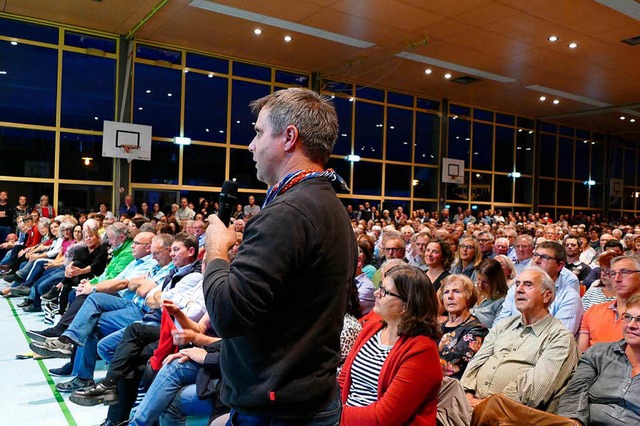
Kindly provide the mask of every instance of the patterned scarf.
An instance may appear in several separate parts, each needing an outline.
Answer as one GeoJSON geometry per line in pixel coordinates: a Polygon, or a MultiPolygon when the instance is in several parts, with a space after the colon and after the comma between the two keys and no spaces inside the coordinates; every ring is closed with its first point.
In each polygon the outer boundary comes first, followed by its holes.
{"type": "Polygon", "coordinates": [[[312,170],[308,169],[293,172],[284,177],[281,181],[269,188],[264,202],[261,208],[264,208],[279,195],[283,194],[297,184],[308,179],[317,178],[326,178],[331,182],[333,186],[345,191],[349,191],[348,185],[333,169],[321,170],[312,170]]]}

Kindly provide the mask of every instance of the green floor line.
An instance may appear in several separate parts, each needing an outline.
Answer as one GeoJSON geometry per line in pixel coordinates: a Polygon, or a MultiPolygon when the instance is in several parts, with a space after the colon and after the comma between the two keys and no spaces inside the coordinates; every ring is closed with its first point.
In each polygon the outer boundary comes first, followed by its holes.
{"type": "MultiPolygon", "coordinates": [[[[49,373],[47,368],[42,360],[37,360],[38,365],[43,373],[48,384],[62,412],[70,426],[77,426],[77,424],[66,404],[63,398],[55,387],[55,383],[49,373]]],[[[6,299],[19,326],[27,342],[33,341],[27,336],[25,328],[10,299],[6,299]]]]}

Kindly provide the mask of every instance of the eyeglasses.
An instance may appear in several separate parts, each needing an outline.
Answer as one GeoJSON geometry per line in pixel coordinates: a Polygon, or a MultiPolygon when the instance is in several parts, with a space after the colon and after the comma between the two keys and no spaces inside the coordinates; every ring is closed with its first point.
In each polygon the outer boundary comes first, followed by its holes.
{"type": "Polygon", "coordinates": [[[400,252],[406,250],[403,248],[385,248],[384,251],[389,253],[394,252],[400,252]]]}
{"type": "Polygon", "coordinates": [[[607,273],[603,272],[603,275],[607,276],[610,278],[615,278],[619,273],[621,277],[625,278],[629,276],[634,273],[640,272],[640,270],[629,270],[623,269],[618,271],[610,270],[607,273]]]}
{"type": "Polygon", "coordinates": [[[624,322],[624,323],[629,324],[634,320],[636,321],[636,325],[640,325],[640,316],[633,316],[629,314],[625,313],[621,315],[621,317],[624,322]]]}
{"type": "Polygon", "coordinates": [[[388,295],[396,297],[404,301],[406,301],[403,297],[398,294],[391,292],[387,290],[382,286],[379,287],[381,297],[385,297],[388,295]]]}
{"type": "Polygon", "coordinates": [[[533,253],[533,257],[536,258],[536,257],[539,258],[543,259],[544,261],[555,260],[557,261],[557,258],[544,254],[537,253],[533,253]]]}
{"type": "Polygon", "coordinates": [[[460,245],[460,250],[470,250],[475,249],[475,246],[473,245],[460,245]]]}

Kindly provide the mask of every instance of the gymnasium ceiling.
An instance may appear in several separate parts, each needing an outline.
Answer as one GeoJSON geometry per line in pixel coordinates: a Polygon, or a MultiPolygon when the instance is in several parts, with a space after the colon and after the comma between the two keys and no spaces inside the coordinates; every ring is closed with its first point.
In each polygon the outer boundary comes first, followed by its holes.
{"type": "Polygon", "coordinates": [[[428,97],[445,98],[453,102],[474,105],[640,140],[640,45],[625,44],[623,40],[640,36],[640,0],[275,0],[0,0],[0,10],[7,13],[109,32],[126,36],[155,9],[155,13],[134,33],[135,38],[217,53],[294,69],[319,72],[328,77],[358,82],[365,85],[383,86],[428,97]],[[466,76],[478,78],[478,83],[461,84],[445,79],[444,73],[452,73],[452,79],[466,76]],[[254,34],[254,28],[262,28],[262,35],[254,34]],[[289,43],[282,40],[287,34],[293,38],[289,43]],[[578,43],[575,49],[567,47],[570,42],[578,43]],[[549,42],[550,35],[558,37],[557,41],[549,42]]]}

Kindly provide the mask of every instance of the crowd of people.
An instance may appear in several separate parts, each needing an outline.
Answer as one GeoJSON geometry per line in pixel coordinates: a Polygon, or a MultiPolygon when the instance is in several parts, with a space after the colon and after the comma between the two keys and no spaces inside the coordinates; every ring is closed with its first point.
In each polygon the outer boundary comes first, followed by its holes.
{"type": "MultiPolygon", "coordinates": [[[[493,395],[527,406],[590,423],[607,411],[624,412],[622,419],[640,419],[640,413],[632,408],[633,375],[605,385],[599,372],[635,371],[635,359],[628,358],[640,345],[640,259],[640,227],[628,225],[588,224],[534,215],[522,223],[502,217],[500,211],[473,223],[449,217],[446,208],[437,219],[419,210],[406,217],[399,207],[387,221],[361,214],[371,208],[365,203],[356,217],[346,208],[358,246],[358,262],[352,292],[341,336],[342,422],[356,424],[363,419],[381,422],[389,416],[399,423],[420,423],[436,414],[443,377],[456,380],[468,397],[469,411],[493,395]],[[587,376],[602,399],[615,398],[610,402],[583,400],[587,376]],[[576,401],[593,409],[576,410],[576,401]],[[392,386],[406,375],[407,384],[392,386]]],[[[220,338],[213,329],[206,311],[202,285],[208,215],[215,212],[216,204],[201,199],[197,209],[184,197],[171,215],[149,212],[145,203],[138,210],[128,195],[115,216],[102,203],[98,211],[79,216],[57,215],[44,195],[37,209],[29,209],[23,196],[19,198],[24,214],[4,213],[13,219],[0,250],[4,297],[24,297],[18,305],[28,312],[44,312],[45,330],[29,330],[32,351],[47,356],[70,358],[69,363],[50,372],[57,376],[73,376],[72,380],[56,384],[59,391],[71,393],[70,400],[81,405],[109,404],[108,425],[129,421],[133,424],[181,424],[188,415],[218,416],[228,410],[219,399],[220,338]],[[92,380],[97,359],[109,362],[107,377],[97,384],[92,380]],[[199,386],[196,377],[208,376],[199,386]]],[[[242,241],[245,225],[260,209],[252,195],[246,208],[238,208],[231,222],[237,240],[227,255],[233,259],[242,241]]],[[[0,192],[0,200],[7,200],[7,192],[0,192]]]]}
{"type": "Polygon", "coordinates": [[[335,193],[347,185],[332,169],[323,170],[338,132],[336,113],[327,100],[306,89],[285,89],[253,102],[256,136],[248,147],[256,163],[258,179],[270,186],[261,208],[251,196],[248,206],[238,206],[228,227],[212,214],[218,206],[203,199],[193,206],[185,197],[165,215],[158,206],[136,205],[128,195],[115,215],[102,203],[98,211],[80,215],[57,215],[43,195],[38,208],[29,209],[20,197],[24,215],[8,207],[7,192],[0,192],[0,220],[7,241],[0,248],[3,296],[18,298],[24,311],[43,316],[45,328],[27,331],[34,354],[70,359],[64,366],[50,370],[51,375],[72,377],[55,385],[73,404],[110,406],[103,425],[181,425],[190,416],[208,416],[214,424],[245,425],[375,425],[496,424],[496,419],[525,418],[538,424],[640,424],[640,225],[604,223],[598,215],[553,218],[549,215],[467,211],[431,213],[377,210],[368,203],[344,208],[335,193]],[[108,363],[106,378],[96,384],[93,371],[99,358],[108,363]]]}

